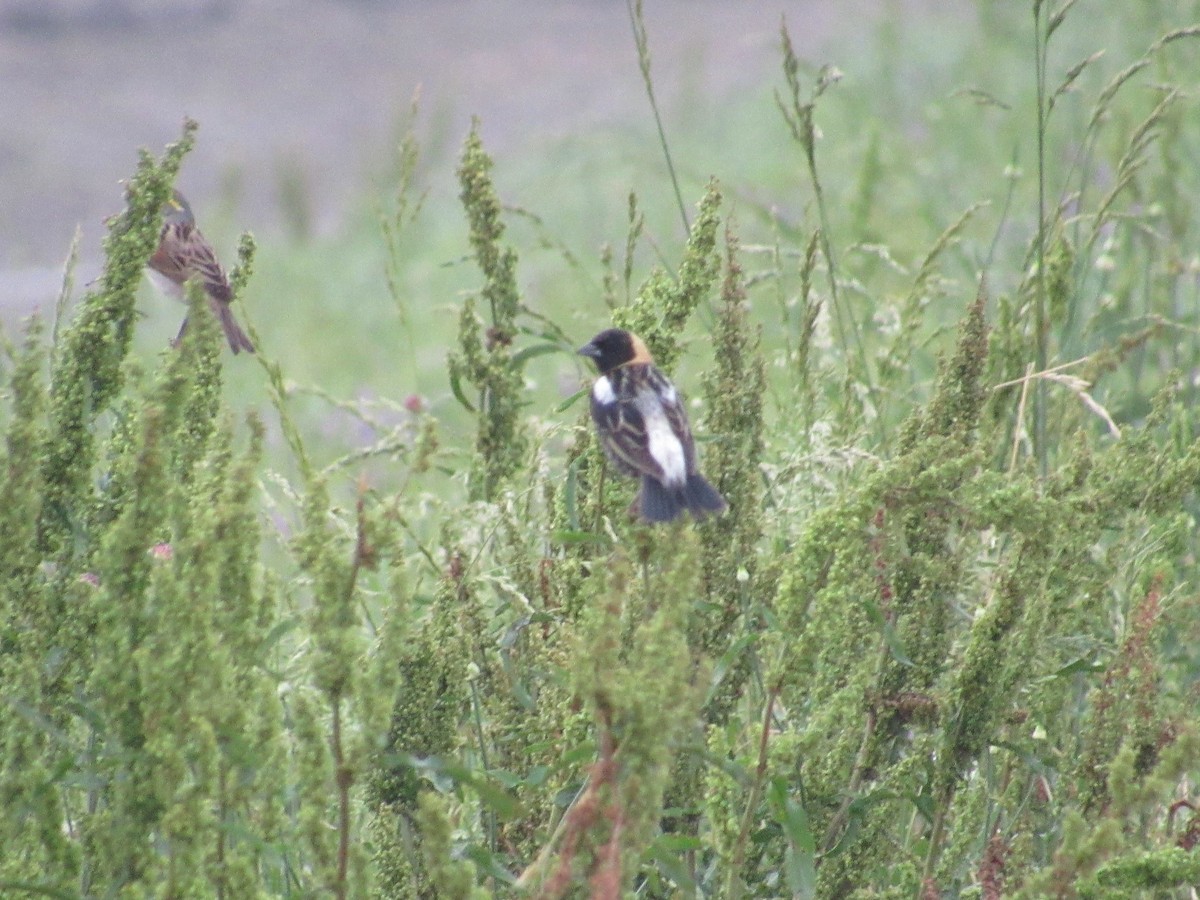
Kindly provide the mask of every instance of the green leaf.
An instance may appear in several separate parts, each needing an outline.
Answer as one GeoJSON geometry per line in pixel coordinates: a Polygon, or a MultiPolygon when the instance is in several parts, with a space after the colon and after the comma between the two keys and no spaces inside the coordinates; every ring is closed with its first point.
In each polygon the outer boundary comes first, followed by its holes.
{"type": "Polygon", "coordinates": [[[606,536],[599,535],[584,531],[566,529],[552,532],[551,537],[552,543],[567,545],[598,544],[607,542],[606,536]]]}
{"type": "Polygon", "coordinates": [[[501,786],[494,783],[485,775],[460,766],[451,766],[444,771],[460,783],[468,786],[477,793],[483,803],[493,811],[503,820],[511,820],[521,815],[522,807],[518,800],[501,786]]]}
{"type": "MultiPolygon", "coordinates": [[[[878,804],[899,799],[909,799],[892,791],[884,790],[878,790],[856,799],[849,804],[848,811],[847,824],[834,847],[824,853],[824,856],[835,856],[852,846],[859,832],[866,813],[872,807],[878,804]]],[[[918,810],[923,807],[918,803],[918,810]]]]}
{"type": "Polygon", "coordinates": [[[580,781],[571,783],[557,792],[552,800],[556,808],[563,809],[569,807],[579,794],[582,789],[584,782],[580,781]]]}
{"type": "Polygon", "coordinates": [[[521,366],[530,359],[543,355],[556,352],[561,352],[566,353],[567,351],[561,344],[555,343],[542,343],[525,347],[513,354],[511,358],[511,364],[515,366],[521,366]]]}
{"type": "Polygon", "coordinates": [[[1076,659],[1060,667],[1053,673],[1053,677],[1058,678],[1070,676],[1080,672],[1091,673],[1102,671],[1105,667],[1096,661],[1092,656],[1085,656],[1076,659]]]}
{"type": "Polygon", "coordinates": [[[713,668],[705,703],[709,703],[722,682],[732,667],[742,655],[748,647],[757,641],[759,635],[753,634],[745,634],[733,643],[717,661],[713,668]]]}
{"type": "Polygon", "coordinates": [[[271,628],[263,639],[258,648],[260,657],[265,657],[280,641],[284,636],[302,624],[300,617],[294,616],[282,619],[271,628]]]}
{"type": "Polygon", "coordinates": [[[463,848],[463,855],[470,859],[483,872],[507,884],[516,884],[517,879],[502,863],[496,854],[479,844],[470,844],[463,848]]]}
{"type": "Polygon", "coordinates": [[[395,754],[386,757],[384,761],[390,761],[413,768],[467,787],[474,791],[484,804],[504,820],[516,818],[522,811],[519,801],[502,787],[491,780],[488,774],[457,763],[449,762],[435,756],[419,757],[408,754],[395,754]]]}
{"type": "Polygon", "coordinates": [[[687,867],[678,854],[683,851],[703,849],[703,843],[697,839],[682,835],[659,835],[646,850],[646,857],[653,862],[660,872],[687,895],[692,897],[695,893],[695,883],[687,867]]]}
{"type": "Polygon", "coordinates": [[[569,527],[573,533],[579,533],[579,526],[577,504],[577,469],[581,456],[568,465],[564,496],[564,500],[569,527]]]}
{"type": "Polygon", "coordinates": [[[512,661],[511,654],[506,651],[500,651],[500,656],[502,668],[508,679],[510,689],[514,698],[523,710],[532,714],[537,712],[537,702],[525,685],[520,673],[512,661]]]}
{"type": "Polygon", "coordinates": [[[564,412],[572,406],[583,396],[591,391],[590,385],[581,388],[575,393],[559,404],[554,410],[556,414],[564,412]]]}
{"type": "Polygon", "coordinates": [[[913,667],[914,663],[905,651],[903,644],[895,630],[893,625],[884,615],[880,607],[875,601],[869,599],[864,601],[863,605],[869,619],[880,631],[885,642],[893,658],[899,663],[907,667],[913,667]]]}
{"type": "Polygon", "coordinates": [[[797,898],[815,898],[815,843],[806,809],[789,794],[788,783],[784,778],[772,778],[768,792],[768,798],[775,818],[788,841],[788,846],[785,852],[784,869],[789,888],[797,898]]]}
{"type": "Polygon", "coordinates": [[[567,751],[560,758],[560,766],[569,766],[582,761],[592,759],[597,751],[597,745],[593,742],[587,741],[567,751]]]}
{"type": "Polygon", "coordinates": [[[56,898],[63,900],[78,900],[79,895],[73,892],[32,882],[14,881],[0,881],[0,889],[18,891],[30,896],[40,896],[56,898]]]}
{"type": "Polygon", "coordinates": [[[450,387],[453,394],[458,401],[468,412],[475,413],[476,411],[472,403],[468,400],[463,391],[461,383],[461,374],[456,366],[451,365],[449,369],[449,377],[450,387]]]}

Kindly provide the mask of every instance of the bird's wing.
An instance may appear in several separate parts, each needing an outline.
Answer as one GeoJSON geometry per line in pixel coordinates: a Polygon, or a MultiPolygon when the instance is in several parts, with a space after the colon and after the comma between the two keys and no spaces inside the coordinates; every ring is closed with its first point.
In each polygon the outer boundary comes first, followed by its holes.
{"type": "Polygon", "coordinates": [[[648,474],[656,478],[662,479],[662,469],[649,452],[649,438],[644,417],[631,398],[618,397],[610,402],[602,403],[593,396],[591,403],[592,414],[603,450],[616,467],[625,474],[634,477],[648,474]]]}
{"type": "Polygon", "coordinates": [[[189,239],[181,242],[181,251],[188,271],[201,278],[205,290],[213,299],[226,303],[231,302],[232,294],[225,271],[218,261],[212,247],[199,231],[193,227],[189,239]]]}
{"type": "Polygon", "coordinates": [[[167,223],[164,227],[159,249],[151,260],[150,265],[167,277],[181,283],[193,277],[199,278],[206,292],[213,299],[227,304],[231,301],[232,295],[226,274],[216,257],[214,250],[198,229],[187,223],[167,223]]]}
{"type": "Polygon", "coordinates": [[[146,265],[174,283],[181,285],[186,281],[190,274],[185,267],[185,260],[179,250],[181,243],[177,226],[164,222],[160,234],[159,246],[146,265]]]}
{"type": "Polygon", "coordinates": [[[687,415],[681,398],[674,387],[666,377],[656,369],[652,369],[650,377],[650,383],[660,400],[663,411],[671,430],[683,448],[687,474],[696,471],[696,465],[694,441],[687,415]]]}

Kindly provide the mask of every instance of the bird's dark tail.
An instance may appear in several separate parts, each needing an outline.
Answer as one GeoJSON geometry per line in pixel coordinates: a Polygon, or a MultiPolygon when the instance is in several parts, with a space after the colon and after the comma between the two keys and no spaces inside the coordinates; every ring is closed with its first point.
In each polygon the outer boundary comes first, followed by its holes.
{"type": "MultiPolygon", "coordinates": [[[[210,307],[220,323],[233,353],[237,355],[242,349],[254,354],[255,349],[249,338],[237,323],[228,304],[210,298],[210,307]]],[[[182,341],[189,324],[189,320],[186,316],[172,345],[177,347],[182,341]]]]}
{"type": "Polygon", "coordinates": [[[233,353],[237,354],[241,349],[250,353],[254,353],[255,349],[249,338],[237,323],[228,304],[214,299],[211,304],[221,324],[233,353]]]}
{"type": "Polygon", "coordinates": [[[708,514],[723,512],[727,507],[726,502],[711,484],[699,472],[691,474],[682,489],[668,489],[657,480],[649,476],[643,476],[640,504],[641,515],[647,522],[654,523],[671,522],[688,509],[696,519],[704,519],[708,514]]]}
{"type": "Polygon", "coordinates": [[[640,500],[640,511],[643,519],[650,523],[660,523],[673,521],[682,513],[685,507],[683,500],[683,491],[667,489],[656,479],[650,476],[643,476],[640,500]]]}
{"type": "Polygon", "coordinates": [[[683,493],[683,500],[690,512],[698,519],[704,519],[709,513],[719,514],[727,510],[727,503],[717,490],[698,472],[689,475],[683,493]]]}

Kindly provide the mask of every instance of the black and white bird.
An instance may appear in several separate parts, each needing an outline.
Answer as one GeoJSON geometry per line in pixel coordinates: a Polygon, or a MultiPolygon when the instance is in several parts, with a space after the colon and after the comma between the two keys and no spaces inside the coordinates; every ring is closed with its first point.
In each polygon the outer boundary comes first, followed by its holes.
{"type": "Polygon", "coordinates": [[[673,521],[686,510],[699,519],[725,510],[728,504],[698,470],[692,433],[676,388],[656,366],[641,338],[621,328],[602,331],[577,352],[593,360],[600,373],[591,390],[591,411],[602,448],[615,467],[625,475],[642,478],[637,506],[643,519],[652,523],[673,521]]]}

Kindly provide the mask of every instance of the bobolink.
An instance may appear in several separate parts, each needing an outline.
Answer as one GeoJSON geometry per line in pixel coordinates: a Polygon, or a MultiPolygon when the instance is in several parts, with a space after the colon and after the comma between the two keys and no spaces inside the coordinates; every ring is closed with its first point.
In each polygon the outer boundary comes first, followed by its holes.
{"type": "Polygon", "coordinates": [[[623,329],[608,329],[598,334],[577,352],[594,360],[600,373],[591,390],[591,411],[604,452],[618,470],[631,477],[640,477],[642,482],[637,505],[643,519],[649,522],[670,522],[687,510],[698,519],[724,511],[727,505],[719,493],[698,471],[693,437],[677,391],[665,375],[657,369],[644,343],[635,335],[623,329]]]}
{"type": "MultiPolygon", "coordinates": [[[[214,250],[196,226],[190,206],[178,191],[174,191],[172,197],[162,208],[163,221],[159,246],[146,265],[163,278],[157,280],[165,291],[178,299],[184,299],[183,289],[186,282],[194,277],[199,279],[209,299],[211,309],[219,320],[234,355],[243,350],[253,353],[254,348],[248,337],[235,321],[231,308],[232,294],[226,274],[217,259],[214,250]]],[[[188,323],[186,317],[175,341],[181,340],[188,323]]]]}

